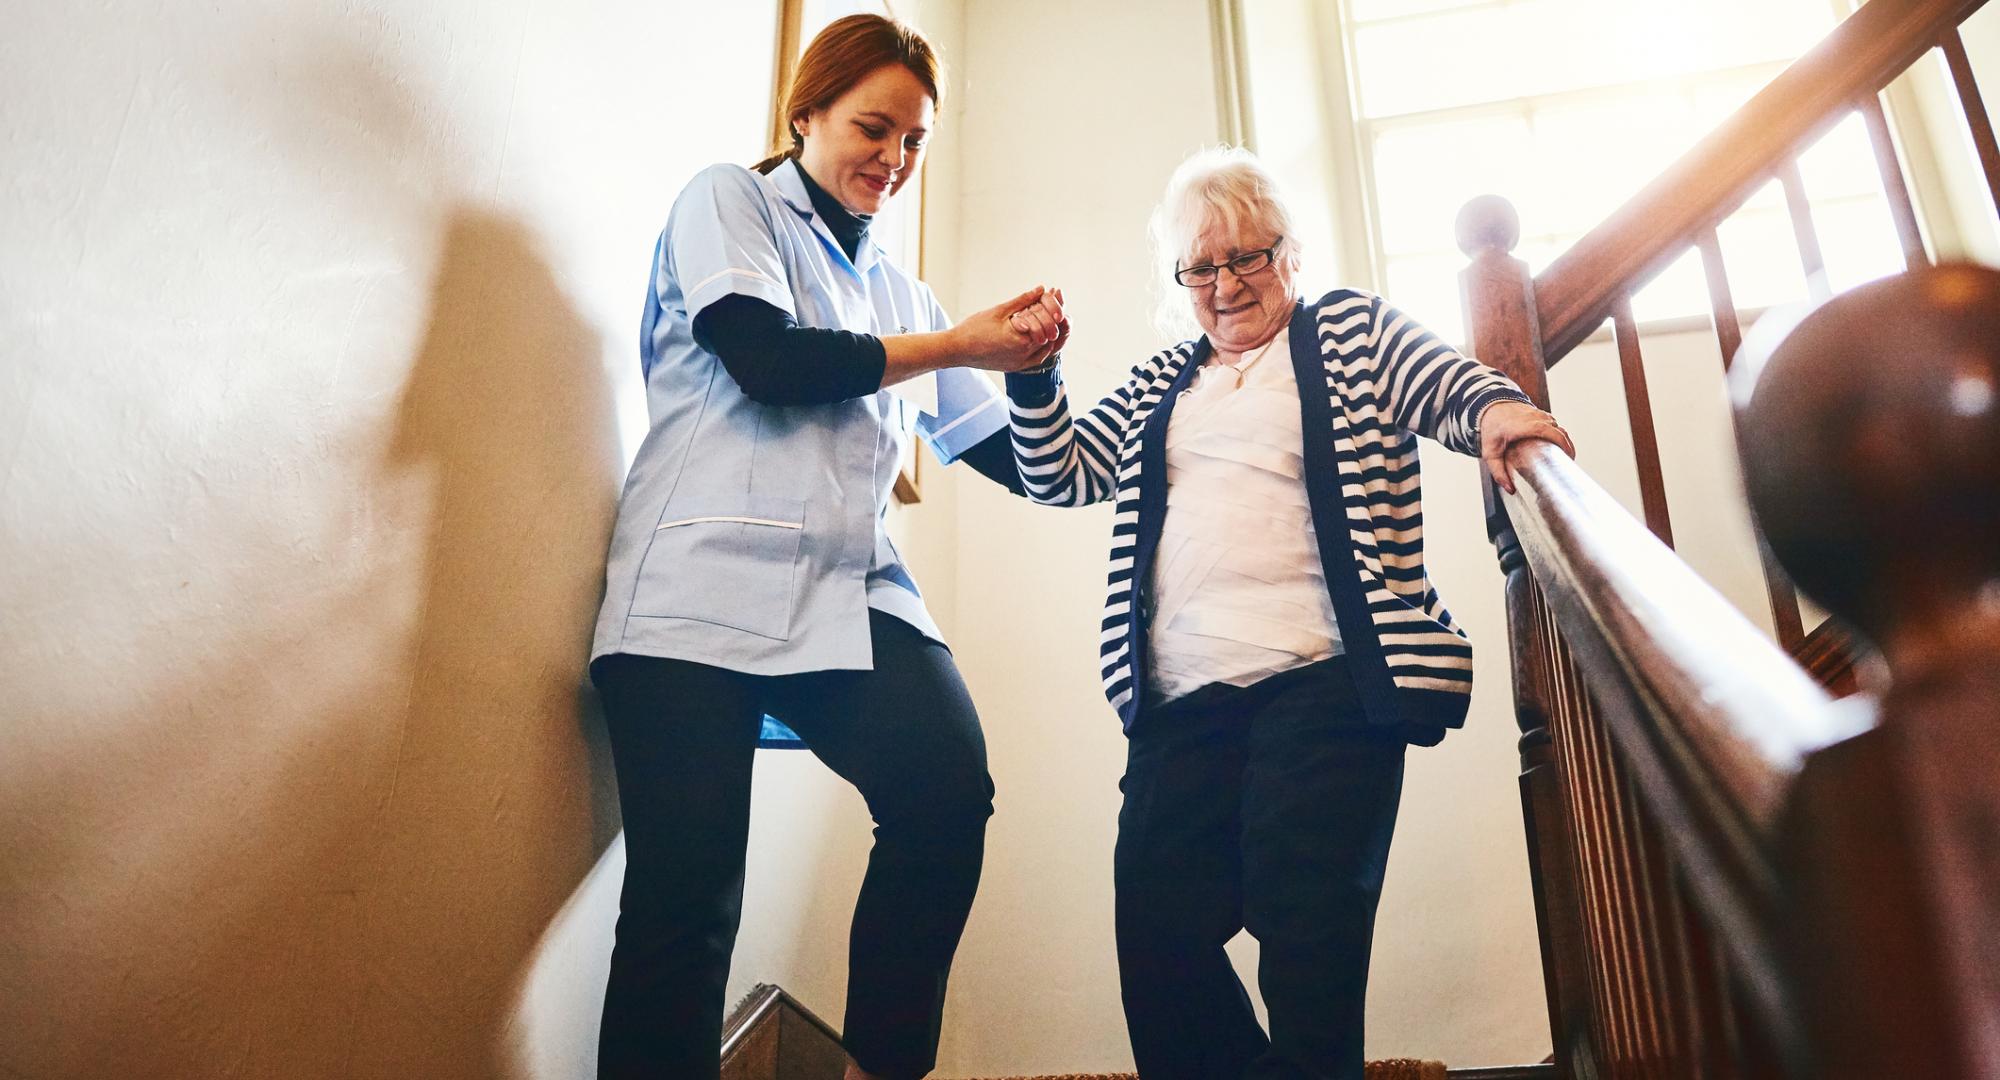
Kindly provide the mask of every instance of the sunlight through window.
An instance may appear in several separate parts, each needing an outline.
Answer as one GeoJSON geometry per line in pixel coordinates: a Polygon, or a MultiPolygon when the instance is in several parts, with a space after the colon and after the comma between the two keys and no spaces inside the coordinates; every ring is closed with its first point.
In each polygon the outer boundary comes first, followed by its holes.
{"type": "MultiPolygon", "coordinates": [[[[1457,274],[1466,264],[1452,237],[1455,214],[1475,194],[1501,193],[1520,210],[1524,235],[1515,252],[1537,271],[1611,214],[1832,28],[1838,19],[1829,0],[1338,0],[1303,19],[1300,0],[1246,0],[1256,133],[1319,127],[1339,159],[1349,130],[1364,214],[1331,217],[1367,227],[1366,265],[1345,267],[1350,279],[1370,273],[1387,297],[1453,340],[1463,339],[1457,274]],[[1309,63],[1324,74],[1346,71],[1346,130],[1328,130],[1323,114],[1302,100],[1297,79],[1265,79],[1258,70],[1296,72],[1309,63]],[[1275,19],[1312,26],[1317,33],[1277,33],[1275,19]]],[[[1831,283],[1836,290],[1901,269],[1903,262],[1866,131],[1852,115],[1801,158],[1800,167],[1831,283]]],[[[1737,306],[1753,309],[1803,298],[1808,290],[1781,189],[1775,183],[1754,197],[1718,231],[1737,306]]],[[[1707,314],[1710,302],[1698,258],[1689,256],[1664,272],[1633,298],[1637,318],[1656,320],[1707,314]]]]}

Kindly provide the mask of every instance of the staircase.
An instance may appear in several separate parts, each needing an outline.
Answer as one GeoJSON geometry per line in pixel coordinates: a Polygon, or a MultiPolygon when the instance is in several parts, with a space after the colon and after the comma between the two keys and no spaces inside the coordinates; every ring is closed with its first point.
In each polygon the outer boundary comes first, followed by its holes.
{"type": "MultiPolygon", "coordinates": [[[[2000,207],[2000,149],[1957,30],[1984,0],[1870,0],[1725,123],[1538,276],[1512,255],[1521,224],[1502,198],[1474,199],[1458,216],[1470,353],[1502,369],[1548,409],[1547,371],[1609,321],[1626,387],[1644,513],[1632,515],[1574,463],[1544,443],[1511,453],[1516,494],[1485,484],[1487,525],[1503,572],[1522,767],[1519,783],[1555,1053],[1551,1064],[1448,1070],[1439,1062],[1371,1062],[1370,1080],[1565,1080],[1772,1077],[1818,1080],[2000,1077],[2000,270],[1931,264],[1879,97],[1889,82],[1934,48],[1944,54],[1989,190],[2000,207]],[[1631,296],[1690,248],[1707,269],[1715,339],[1738,387],[1738,450],[1760,533],[1774,636],[1761,632],[1676,557],[1631,296]],[[1796,158],[1840,119],[1858,111],[1870,129],[1909,273],[1830,299],[1788,334],[1759,332],[1746,345],[1717,240],[1717,226],[1769,181],[1784,187],[1807,280],[1826,281],[1796,158]],[[1806,633],[1793,582],[1837,617],[1806,633]]],[[[759,987],[732,1017],[723,1039],[724,1080],[836,1078],[844,1061],[835,1031],[776,987],[759,987]]],[[[1031,1080],[1132,1080],[1074,1075],[1031,1080]]]]}
{"type": "Polygon", "coordinates": [[[1521,229],[1512,207],[1494,196],[1468,203],[1458,221],[1471,349],[1550,407],[1546,372],[1608,320],[1627,387],[1644,520],[1628,512],[1571,461],[1544,444],[1511,454],[1518,493],[1487,488],[1487,524],[1504,574],[1522,764],[1520,783],[1557,1068],[1562,1077],[2000,1077],[2000,514],[2000,271],[1931,264],[1879,100],[1884,86],[1933,48],[1943,52],[1995,205],[2000,205],[2000,151],[1957,29],[1980,0],[1870,0],[1720,128],[1537,276],[1511,254],[1521,229]],[[1630,296],[1690,248],[1706,267],[1716,340],[1736,385],[1738,448],[1762,544],[1775,641],[1755,628],[1675,556],[1630,296]],[[1745,345],[1715,227],[1772,179],[1784,186],[1807,280],[1825,280],[1795,160],[1820,135],[1856,111],[1872,135],[1909,273],[1830,299],[1787,335],[1763,327],[1745,345]],[[1842,620],[1805,635],[1793,581],[1842,620]],[[1856,652],[1874,649],[1887,679],[1843,701],[1828,695],[1857,691],[1856,652]]]}
{"type": "MultiPolygon", "coordinates": [[[[836,1030],[779,987],[759,984],[739,1004],[725,1024],[721,1048],[723,1080],[833,1080],[841,1075],[846,1060],[836,1030]]],[[[1554,1066],[1540,1065],[1487,1069],[1446,1069],[1442,1063],[1401,1059],[1367,1063],[1366,1080],[1554,1080],[1554,1066]]],[[[1136,1073],[1111,1074],[1063,1074],[1054,1076],[1016,1077],[1005,1080],[1137,1080],[1136,1073]]]]}

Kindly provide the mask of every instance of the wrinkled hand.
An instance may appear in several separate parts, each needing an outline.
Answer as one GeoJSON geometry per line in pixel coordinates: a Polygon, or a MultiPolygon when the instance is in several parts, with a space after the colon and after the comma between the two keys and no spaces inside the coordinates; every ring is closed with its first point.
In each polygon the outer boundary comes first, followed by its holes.
{"type": "Polygon", "coordinates": [[[1505,453],[1516,443],[1533,439],[1550,441],[1574,459],[1575,451],[1569,435],[1551,415],[1530,405],[1516,401],[1502,401],[1486,408],[1478,419],[1480,439],[1480,456],[1495,484],[1511,494],[1516,490],[1505,463],[1505,453]]]}
{"type": "Polygon", "coordinates": [[[1068,339],[1070,328],[1063,306],[1063,296],[1060,289],[1051,289],[1032,305],[1016,312],[1010,317],[1014,324],[1035,336],[1044,336],[1053,331],[1053,335],[1028,367],[1038,366],[1060,352],[1068,339]]]}
{"type": "Polygon", "coordinates": [[[1065,339],[1067,330],[1059,294],[1041,286],[966,318],[953,329],[965,366],[1004,372],[1020,371],[1042,364],[1065,339]]]}

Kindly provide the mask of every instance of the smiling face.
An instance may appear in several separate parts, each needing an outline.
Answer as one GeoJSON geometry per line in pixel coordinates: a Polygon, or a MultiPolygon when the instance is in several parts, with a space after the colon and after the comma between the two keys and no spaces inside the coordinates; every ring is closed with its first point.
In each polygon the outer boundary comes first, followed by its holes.
{"type": "MultiPolygon", "coordinates": [[[[1293,307],[1296,257],[1289,242],[1279,245],[1275,259],[1266,267],[1240,278],[1224,267],[1213,283],[1188,290],[1196,319],[1218,352],[1236,355],[1265,345],[1288,323],[1293,307]]],[[[1232,258],[1271,246],[1278,236],[1266,226],[1235,214],[1227,218],[1214,218],[1198,235],[1180,266],[1222,265],[1232,258]]]]}
{"type": "Polygon", "coordinates": [[[918,170],[934,117],[934,101],[922,82],[907,67],[894,62],[874,69],[829,105],[794,119],[794,128],[804,137],[799,163],[816,182],[851,212],[865,215],[879,213],[918,170]]]}

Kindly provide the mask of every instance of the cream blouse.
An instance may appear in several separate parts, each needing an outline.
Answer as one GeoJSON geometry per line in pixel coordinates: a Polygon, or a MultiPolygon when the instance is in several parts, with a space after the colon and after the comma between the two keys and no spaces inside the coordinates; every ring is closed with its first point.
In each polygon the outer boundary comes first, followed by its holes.
{"type": "Polygon", "coordinates": [[[1305,485],[1301,414],[1287,331],[1234,366],[1210,362],[1174,407],[1167,438],[1167,501],[1152,581],[1155,607],[1150,629],[1151,687],[1158,701],[1171,700],[1212,682],[1244,687],[1283,671],[1335,655],[1342,650],[1321,563],[1305,485]]]}

